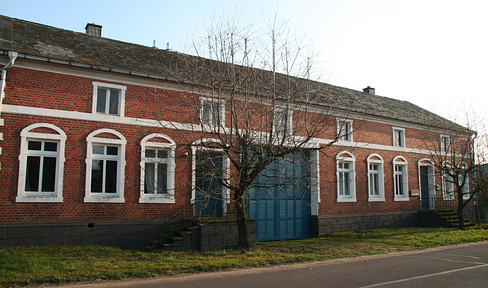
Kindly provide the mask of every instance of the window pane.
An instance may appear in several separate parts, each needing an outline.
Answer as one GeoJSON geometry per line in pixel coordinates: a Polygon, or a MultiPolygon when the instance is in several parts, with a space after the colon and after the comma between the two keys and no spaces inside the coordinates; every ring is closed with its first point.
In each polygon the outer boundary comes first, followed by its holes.
{"type": "Polygon", "coordinates": [[[54,192],[55,190],[55,185],[56,163],[56,157],[44,157],[43,166],[42,187],[42,192],[54,192]]]}
{"type": "Polygon", "coordinates": [[[40,152],[41,148],[41,142],[39,141],[28,141],[28,150],[39,150],[40,152]]]}
{"type": "Polygon", "coordinates": [[[55,142],[45,142],[44,145],[44,151],[55,151],[53,152],[57,151],[57,143],[55,142]]]}
{"type": "Polygon", "coordinates": [[[379,176],[380,175],[376,174],[371,175],[373,176],[373,195],[378,196],[379,196],[379,186],[378,188],[379,182],[379,176]]]}
{"type": "Polygon", "coordinates": [[[168,156],[168,152],[164,150],[158,150],[158,153],[157,158],[167,158],[168,156]]]}
{"type": "Polygon", "coordinates": [[[95,145],[93,145],[93,152],[91,153],[95,154],[99,154],[104,155],[105,153],[105,146],[95,145]]]}
{"type": "Polygon", "coordinates": [[[154,178],[155,173],[154,168],[155,170],[155,164],[153,163],[145,163],[145,170],[144,189],[144,193],[149,194],[153,194],[155,189],[154,186],[155,179],[154,178]]]}
{"type": "Polygon", "coordinates": [[[105,113],[106,97],[106,89],[100,88],[98,88],[97,97],[97,101],[96,112],[98,112],[105,113]]]}
{"type": "Polygon", "coordinates": [[[148,149],[146,149],[145,152],[145,157],[154,158],[156,154],[156,150],[148,149]]]}
{"type": "Polygon", "coordinates": [[[40,157],[34,156],[28,156],[27,159],[26,175],[25,190],[28,191],[35,191],[35,192],[39,191],[38,187],[39,183],[40,161],[40,157]]]}
{"type": "Polygon", "coordinates": [[[106,166],[107,164],[106,171],[106,178],[105,193],[116,193],[117,181],[117,161],[106,161],[106,166]]]}
{"type": "Polygon", "coordinates": [[[350,180],[349,173],[344,173],[344,195],[346,196],[350,196],[350,180]]]}
{"type": "Polygon", "coordinates": [[[119,91],[115,90],[110,90],[110,99],[109,106],[110,104],[109,110],[109,114],[114,115],[119,115],[119,91]]]}
{"type": "Polygon", "coordinates": [[[211,109],[209,103],[204,102],[202,105],[202,122],[203,124],[212,125],[211,118],[211,109]]]}
{"type": "Polygon", "coordinates": [[[107,155],[118,155],[118,147],[115,147],[107,146],[107,155]]]}
{"type": "Polygon", "coordinates": [[[163,194],[167,192],[167,164],[158,164],[157,186],[158,186],[157,194],[163,194]]]}
{"type": "Polygon", "coordinates": [[[92,171],[91,188],[91,192],[96,193],[101,193],[102,191],[102,185],[103,165],[103,161],[101,160],[92,160],[92,171]]]}

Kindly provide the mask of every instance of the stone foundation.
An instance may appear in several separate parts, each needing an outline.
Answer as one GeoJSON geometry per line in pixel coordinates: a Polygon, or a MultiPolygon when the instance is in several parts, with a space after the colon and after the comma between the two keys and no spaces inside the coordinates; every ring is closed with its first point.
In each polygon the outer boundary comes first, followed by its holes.
{"type": "Polygon", "coordinates": [[[311,237],[319,237],[330,233],[339,232],[361,231],[362,230],[387,227],[399,227],[414,226],[418,224],[419,219],[417,211],[411,211],[407,212],[397,212],[381,213],[359,214],[337,215],[328,215],[312,216],[311,221],[311,237]]]}

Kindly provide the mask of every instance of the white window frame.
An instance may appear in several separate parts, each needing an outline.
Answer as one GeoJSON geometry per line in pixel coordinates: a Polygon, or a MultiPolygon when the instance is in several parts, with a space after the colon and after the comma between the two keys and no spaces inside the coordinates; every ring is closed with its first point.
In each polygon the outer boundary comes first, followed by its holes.
{"type": "Polygon", "coordinates": [[[336,130],[337,139],[341,141],[352,142],[353,142],[353,120],[349,119],[341,118],[337,118],[337,132],[336,130]],[[347,127],[346,128],[344,132],[343,127],[347,127]]]}
{"type": "Polygon", "coordinates": [[[21,132],[21,139],[19,161],[19,169],[18,188],[16,202],[63,202],[63,198],[62,194],[63,188],[63,181],[65,157],[65,143],[67,138],[65,132],[55,125],[46,123],[37,123],[25,127],[21,132]],[[43,192],[25,191],[25,185],[27,170],[27,157],[32,155],[39,156],[47,156],[56,157],[55,185],[54,192],[43,192]],[[28,150],[28,140],[47,141],[58,142],[58,152],[41,152],[33,153],[28,150]],[[31,132],[38,128],[47,128],[56,132],[58,134],[31,132]]]}
{"type": "MultiPolygon", "coordinates": [[[[175,196],[174,198],[175,190],[174,186],[175,172],[175,155],[176,143],[168,136],[164,134],[154,133],[149,135],[148,135],[141,140],[141,159],[140,166],[141,172],[140,177],[141,181],[139,203],[166,203],[170,204],[175,203],[175,196]],[[167,189],[167,193],[163,194],[149,193],[144,193],[145,179],[145,163],[156,163],[154,164],[162,163],[167,164],[167,181],[166,185],[167,189]],[[162,150],[166,150],[168,154],[167,158],[159,159],[149,158],[145,156],[146,149],[162,150]],[[167,142],[160,142],[150,141],[158,138],[167,142]]],[[[157,183],[155,183],[156,187],[157,183]]]]}
{"type": "Polygon", "coordinates": [[[384,192],[384,159],[378,154],[374,153],[369,155],[367,159],[368,171],[368,202],[378,202],[385,201],[384,192]],[[378,175],[378,190],[379,195],[374,195],[371,189],[372,184],[371,181],[373,175],[378,175]],[[378,170],[371,170],[370,165],[378,165],[378,170]]]}
{"type": "Polygon", "coordinates": [[[406,147],[405,140],[406,138],[405,133],[405,129],[403,128],[396,127],[392,127],[392,129],[393,139],[392,137],[393,142],[392,142],[394,147],[399,147],[404,148],[406,147]],[[401,137],[400,136],[401,140],[399,142],[397,138],[397,133],[400,133],[401,137]],[[400,142],[402,143],[399,143],[400,142]]]}
{"type": "Polygon", "coordinates": [[[200,119],[201,123],[204,127],[211,128],[225,127],[225,101],[220,99],[214,98],[212,98],[200,97],[200,119]],[[209,103],[211,108],[209,112],[209,115],[210,119],[214,119],[213,115],[215,114],[213,107],[215,104],[219,106],[219,114],[218,123],[206,123],[208,119],[204,119],[204,104],[209,103]]]}
{"type": "Polygon", "coordinates": [[[343,151],[338,153],[336,157],[336,171],[337,193],[337,202],[357,202],[356,195],[356,187],[355,182],[356,178],[355,167],[355,159],[354,155],[347,151],[343,151]],[[340,195],[340,173],[349,173],[349,185],[350,195],[340,195]],[[348,169],[339,168],[340,163],[350,163],[350,168],[348,169]]]}
{"type": "Polygon", "coordinates": [[[125,95],[127,88],[126,86],[112,84],[93,81],[93,102],[92,113],[98,116],[107,117],[124,117],[125,105],[125,95]],[[97,108],[98,88],[103,88],[109,90],[117,90],[121,93],[119,93],[118,114],[110,114],[108,113],[110,97],[106,97],[105,112],[97,112],[97,108]]]}
{"type": "Polygon", "coordinates": [[[445,161],[441,164],[444,168],[441,172],[441,176],[442,194],[443,200],[453,200],[455,199],[454,192],[454,186],[453,179],[449,174],[444,171],[442,171],[446,169],[449,170],[451,169],[451,165],[449,161],[445,161]]]}
{"type": "Polygon", "coordinates": [[[103,128],[92,132],[88,135],[87,140],[86,174],[85,195],[84,202],[105,203],[125,203],[124,192],[125,168],[126,163],[125,158],[127,141],[122,134],[112,129],[103,128]],[[117,160],[117,186],[116,193],[91,193],[92,167],[92,160],[100,159],[101,156],[93,155],[93,146],[98,144],[105,146],[116,146],[120,149],[117,157],[110,157],[110,160],[117,160]],[[118,139],[95,137],[98,135],[104,133],[111,134],[117,137],[118,139]]]}
{"type": "MultiPolygon", "coordinates": [[[[468,200],[470,196],[469,192],[469,176],[468,174],[468,178],[462,189],[463,196],[463,200],[468,200]]],[[[467,163],[463,162],[459,162],[461,163],[458,163],[458,167],[464,166],[467,170],[468,166],[467,163]]],[[[458,177],[458,181],[461,180],[460,177],[465,177],[460,175],[458,177]]]]}
{"type": "Polygon", "coordinates": [[[394,201],[409,201],[408,179],[408,163],[406,159],[404,157],[400,156],[396,156],[393,160],[393,187],[394,201]],[[402,175],[403,177],[403,183],[400,183],[402,186],[403,191],[403,195],[397,195],[397,175],[402,175]],[[401,173],[395,170],[397,166],[402,166],[403,168],[401,173]]]}
{"type": "Polygon", "coordinates": [[[450,137],[451,136],[445,135],[440,135],[440,147],[441,153],[446,153],[446,154],[450,153],[451,148],[450,137]],[[447,146],[446,148],[446,144],[447,142],[447,146]]]}
{"type": "Polygon", "coordinates": [[[292,135],[293,129],[292,130],[293,124],[293,110],[288,109],[284,108],[276,108],[274,113],[273,130],[277,136],[283,136],[284,131],[286,134],[284,136],[288,136],[292,135]],[[285,131],[281,128],[286,124],[287,125],[286,130],[287,131],[285,131]],[[283,123],[283,118],[286,118],[287,118],[287,123],[283,123]],[[283,116],[285,113],[284,117],[283,116]]]}

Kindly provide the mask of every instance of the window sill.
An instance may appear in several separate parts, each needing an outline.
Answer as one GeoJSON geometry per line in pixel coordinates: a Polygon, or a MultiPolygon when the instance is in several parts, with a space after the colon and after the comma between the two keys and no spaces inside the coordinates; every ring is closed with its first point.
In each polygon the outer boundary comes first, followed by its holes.
{"type": "Polygon", "coordinates": [[[369,197],[368,202],[383,202],[386,200],[383,198],[370,198],[369,197]]]}
{"type": "Polygon", "coordinates": [[[120,197],[108,196],[97,196],[99,197],[92,196],[88,196],[90,197],[85,197],[84,200],[85,203],[125,203],[125,198],[120,197]]]}
{"type": "Polygon", "coordinates": [[[338,198],[337,200],[338,204],[340,202],[357,202],[356,198],[338,198]]]}
{"type": "Polygon", "coordinates": [[[25,196],[20,196],[16,197],[16,202],[20,203],[35,202],[54,203],[59,203],[63,202],[63,197],[59,197],[51,195],[23,195],[25,196]]]}
{"type": "Polygon", "coordinates": [[[139,198],[139,203],[155,203],[170,204],[174,204],[175,202],[175,200],[173,196],[166,195],[150,196],[145,195],[139,198]]]}
{"type": "Polygon", "coordinates": [[[409,201],[409,198],[407,197],[396,197],[395,196],[394,201],[398,202],[402,202],[409,201]]]}

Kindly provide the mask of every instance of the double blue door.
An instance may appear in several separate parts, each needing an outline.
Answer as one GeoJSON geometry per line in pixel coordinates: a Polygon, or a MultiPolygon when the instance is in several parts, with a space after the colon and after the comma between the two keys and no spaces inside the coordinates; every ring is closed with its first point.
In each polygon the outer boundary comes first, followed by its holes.
{"type": "Polygon", "coordinates": [[[297,239],[310,237],[310,217],[311,213],[310,200],[310,175],[308,167],[309,156],[308,153],[294,153],[271,163],[267,168],[255,181],[253,186],[248,192],[248,218],[256,219],[257,241],[263,241],[293,239],[297,239]]]}

